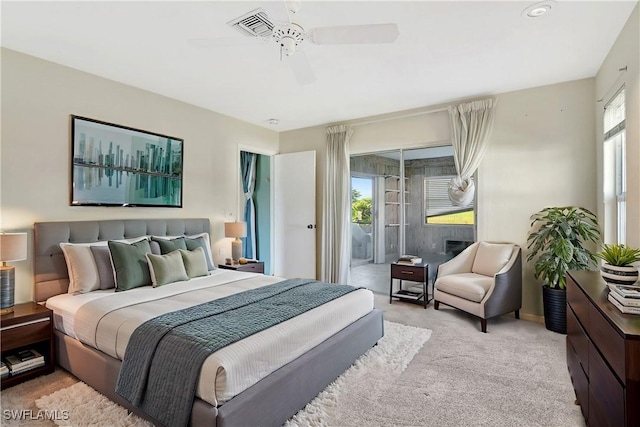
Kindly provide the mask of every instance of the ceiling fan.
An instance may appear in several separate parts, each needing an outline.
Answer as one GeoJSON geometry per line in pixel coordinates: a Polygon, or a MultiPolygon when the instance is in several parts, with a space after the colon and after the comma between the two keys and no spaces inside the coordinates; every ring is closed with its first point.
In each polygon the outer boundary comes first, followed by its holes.
{"type": "MultiPolygon", "coordinates": [[[[280,46],[280,60],[286,59],[289,63],[299,84],[308,84],[313,82],[316,78],[304,51],[299,48],[305,42],[320,45],[343,44],[380,44],[393,43],[399,35],[398,26],[394,23],[324,27],[312,28],[306,31],[300,23],[294,22],[293,16],[300,10],[301,0],[288,0],[281,2],[270,2],[265,4],[265,8],[258,8],[227,23],[249,37],[252,42],[258,42],[265,43],[274,42],[280,46]]],[[[189,43],[198,47],[207,47],[234,44],[241,44],[249,39],[237,39],[201,38],[199,39],[190,39],[189,43]]]]}

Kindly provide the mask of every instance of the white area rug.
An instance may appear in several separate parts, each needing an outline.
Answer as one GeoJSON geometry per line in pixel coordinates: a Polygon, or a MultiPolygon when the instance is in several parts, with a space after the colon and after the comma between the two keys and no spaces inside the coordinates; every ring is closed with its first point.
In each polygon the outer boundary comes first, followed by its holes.
{"type": "MultiPolygon", "coordinates": [[[[376,346],[358,359],[347,371],[331,384],[303,409],[284,425],[288,427],[317,426],[342,426],[341,416],[349,411],[349,398],[354,396],[375,395],[378,390],[382,390],[401,374],[419,350],[431,336],[431,330],[384,321],[385,335],[376,346]]],[[[84,383],[80,382],[36,400],[37,408],[55,416],[52,421],[61,426],[83,426],[146,427],[152,425],[133,414],[128,414],[125,409],[103,396],[84,383]]]]}
{"type": "Polygon", "coordinates": [[[110,400],[82,382],[78,383],[36,400],[36,405],[41,411],[53,415],[52,421],[61,426],[99,426],[126,427],[153,427],[153,425],[133,414],[129,414],[127,410],[110,400]]]}

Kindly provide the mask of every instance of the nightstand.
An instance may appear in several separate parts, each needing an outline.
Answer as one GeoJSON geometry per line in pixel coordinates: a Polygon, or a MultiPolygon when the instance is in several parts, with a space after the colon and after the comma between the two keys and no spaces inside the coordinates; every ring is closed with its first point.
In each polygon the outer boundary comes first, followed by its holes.
{"type": "Polygon", "coordinates": [[[53,328],[53,313],[50,309],[32,302],[14,305],[14,312],[0,316],[0,331],[1,335],[0,350],[3,361],[7,355],[14,354],[21,350],[34,349],[45,357],[45,365],[2,379],[0,388],[4,389],[41,375],[52,373],[55,367],[55,358],[53,328]]]}
{"type": "Polygon", "coordinates": [[[259,262],[248,263],[246,264],[237,264],[231,265],[223,264],[219,264],[218,267],[224,269],[228,269],[237,271],[250,272],[259,273],[264,274],[264,262],[257,261],[259,262]]]}
{"type": "Polygon", "coordinates": [[[420,304],[426,309],[428,303],[433,299],[429,299],[428,287],[429,263],[425,262],[413,265],[393,262],[391,265],[389,301],[391,304],[394,297],[402,301],[420,304]],[[422,292],[418,292],[402,289],[402,280],[416,282],[420,282],[422,286],[422,292]],[[399,279],[399,290],[393,293],[393,279],[399,279]]]}

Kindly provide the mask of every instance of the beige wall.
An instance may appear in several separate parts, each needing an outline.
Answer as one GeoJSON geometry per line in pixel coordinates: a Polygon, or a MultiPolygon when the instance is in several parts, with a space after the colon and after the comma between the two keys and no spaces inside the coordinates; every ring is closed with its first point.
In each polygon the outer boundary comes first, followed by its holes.
{"type": "Polygon", "coordinates": [[[626,109],[627,191],[627,228],[626,243],[634,247],[640,247],[640,81],[640,4],[635,8],[595,77],[595,100],[603,100],[595,103],[597,152],[598,158],[598,214],[602,219],[603,211],[602,166],[603,120],[604,106],[621,87],[625,85],[626,109]],[[626,66],[627,71],[619,71],[626,66]]]}
{"type": "Polygon", "coordinates": [[[13,51],[2,49],[1,100],[2,118],[0,155],[1,175],[0,199],[1,205],[0,229],[7,231],[28,231],[30,235],[29,261],[16,262],[16,302],[24,302],[32,299],[32,228],[34,222],[41,221],[155,217],[208,217],[211,221],[211,232],[215,262],[223,261],[219,249],[230,253],[230,240],[224,239],[223,226],[225,212],[236,215],[238,211],[238,144],[275,152],[278,148],[278,133],[174,100],[13,51]],[[70,157],[69,114],[73,114],[177,137],[184,139],[184,159],[183,208],[110,208],[69,206],[69,165],[70,157]]]}
{"type": "MultiPolygon", "coordinates": [[[[496,119],[490,147],[478,172],[478,237],[482,240],[512,241],[525,247],[530,215],[547,206],[576,204],[594,210],[596,206],[595,187],[595,136],[593,104],[594,90],[593,78],[507,93],[497,95],[496,119]]],[[[351,141],[351,151],[355,154],[382,150],[440,145],[449,139],[448,112],[437,112],[431,114],[377,122],[372,124],[356,126],[351,141]]],[[[284,153],[306,150],[316,150],[318,154],[318,192],[317,207],[318,223],[321,224],[324,163],[325,126],[311,128],[281,133],[280,138],[280,151],[284,153]]],[[[525,270],[523,313],[542,315],[540,283],[533,279],[531,268],[527,263],[525,270]]],[[[318,229],[318,243],[322,233],[318,229]]]]}

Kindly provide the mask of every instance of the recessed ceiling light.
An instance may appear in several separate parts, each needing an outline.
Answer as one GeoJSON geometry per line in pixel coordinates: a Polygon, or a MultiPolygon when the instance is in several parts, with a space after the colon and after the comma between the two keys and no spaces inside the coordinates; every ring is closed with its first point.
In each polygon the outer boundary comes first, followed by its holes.
{"type": "Polygon", "coordinates": [[[274,118],[271,119],[269,119],[268,122],[270,125],[277,125],[279,124],[279,120],[274,118]]]}
{"type": "Polygon", "coordinates": [[[555,5],[555,1],[549,0],[547,1],[539,2],[531,5],[522,12],[522,16],[529,18],[536,18],[544,15],[550,11],[555,5]]]}

